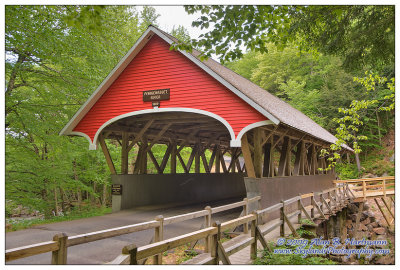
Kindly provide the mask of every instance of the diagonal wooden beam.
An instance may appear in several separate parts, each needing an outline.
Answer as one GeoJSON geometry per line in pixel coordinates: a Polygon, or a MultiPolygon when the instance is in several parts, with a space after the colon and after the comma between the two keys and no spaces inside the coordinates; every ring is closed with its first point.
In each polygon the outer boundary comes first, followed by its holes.
{"type": "Polygon", "coordinates": [[[185,173],[189,173],[189,170],[188,170],[186,165],[185,164],[183,159],[179,152],[176,153],[176,154],[185,172],[185,173]]]}
{"type": "Polygon", "coordinates": [[[145,151],[147,151],[151,149],[154,145],[168,129],[172,124],[173,123],[168,123],[168,124],[164,126],[156,136],[157,137],[154,137],[151,144],[150,145],[146,147],[145,151]]]}
{"type": "Polygon", "coordinates": [[[140,131],[135,138],[129,145],[128,148],[128,153],[132,148],[142,137],[144,133],[145,133],[155,120],[156,119],[152,119],[148,121],[145,125],[140,131]]]}
{"type": "Polygon", "coordinates": [[[218,146],[216,145],[215,145],[211,156],[210,159],[209,163],[208,164],[209,169],[210,167],[210,171],[211,171],[212,165],[213,165],[217,150],[218,146]]]}
{"type": "Polygon", "coordinates": [[[117,174],[115,168],[115,167],[108,149],[104,139],[102,135],[99,138],[99,142],[106,160],[107,163],[110,170],[111,174],[117,174]]]}
{"type": "Polygon", "coordinates": [[[159,174],[163,174],[162,173],[161,169],[158,163],[151,150],[150,148],[148,151],[149,156],[157,170],[159,174]]]}
{"type": "Polygon", "coordinates": [[[245,165],[248,178],[249,177],[255,178],[256,176],[253,163],[248,140],[246,132],[242,137],[241,142],[242,147],[242,151],[245,161],[245,165]]]}
{"type": "Polygon", "coordinates": [[[276,125],[274,129],[271,131],[270,132],[265,138],[261,144],[262,147],[263,145],[264,147],[265,143],[267,143],[268,139],[272,136],[278,127],[278,125],[276,125]]]}
{"type": "Polygon", "coordinates": [[[286,130],[279,138],[274,144],[272,148],[276,148],[277,144],[283,139],[288,132],[290,130],[286,130]]]}
{"type": "Polygon", "coordinates": [[[197,150],[196,147],[197,149],[197,145],[195,145],[192,149],[192,151],[186,166],[188,172],[189,171],[190,171],[195,155],[195,154],[197,150]]]}
{"type": "Polygon", "coordinates": [[[162,161],[160,165],[161,172],[163,173],[163,171],[164,171],[168,160],[171,152],[172,150],[172,145],[170,144],[169,143],[165,153],[162,161]]]}

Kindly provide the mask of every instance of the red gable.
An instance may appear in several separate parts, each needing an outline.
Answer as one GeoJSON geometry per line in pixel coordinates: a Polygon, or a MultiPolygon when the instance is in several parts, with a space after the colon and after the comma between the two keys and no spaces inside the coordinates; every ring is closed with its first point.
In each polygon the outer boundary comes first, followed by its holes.
{"type": "Polygon", "coordinates": [[[135,57],[74,128],[73,132],[85,133],[94,142],[96,134],[100,132],[104,124],[114,118],[129,113],[152,109],[152,102],[143,102],[143,91],[170,88],[170,99],[161,101],[161,108],[184,108],[205,111],[223,118],[231,127],[235,137],[247,126],[268,119],[243,100],[207,73],[180,52],[169,50],[170,45],[158,36],[154,35],[135,57]]]}

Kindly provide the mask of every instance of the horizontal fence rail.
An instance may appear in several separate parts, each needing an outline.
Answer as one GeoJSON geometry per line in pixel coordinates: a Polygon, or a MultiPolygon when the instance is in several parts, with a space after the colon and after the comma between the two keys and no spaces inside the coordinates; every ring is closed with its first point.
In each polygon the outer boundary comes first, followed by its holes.
{"type": "Polygon", "coordinates": [[[151,229],[155,230],[153,242],[147,245],[138,247],[133,244],[124,247],[120,255],[107,264],[143,264],[151,257],[153,264],[162,264],[162,253],[177,247],[191,243],[196,243],[200,240],[205,239],[205,249],[203,253],[185,262],[184,264],[219,264],[220,260],[224,264],[230,264],[229,256],[250,245],[250,258],[255,258],[257,251],[257,242],[260,242],[263,247],[269,249],[264,237],[279,227],[281,237],[286,236],[285,225],[289,228],[292,235],[298,236],[292,219],[297,216],[297,224],[301,224],[303,217],[313,222],[317,220],[324,220],[344,208],[347,204],[360,196],[360,186],[363,191],[361,197],[366,196],[367,190],[378,189],[386,196],[389,186],[394,186],[394,177],[379,177],[381,178],[367,179],[335,180],[335,187],[317,192],[303,194],[284,200],[272,206],[249,213],[249,203],[260,202],[260,196],[229,204],[212,208],[208,206],[203,210],[165,218],[158,216],[152,221],[84,234],[69,237],[65,235],[56,235],[52,241],[6,250],[6,262],[47,252],[52,252],[52,264],[67,264],[66,256],[68,247],[139,231],[151,229]],[[204,218],[204,227],[196,231],[167,239],[163,239],[164,226],[167,225],[201,217],[204,218]],[[243,211],[238,218],[222,223],[217,222],[211,224],[212,214],[232,209],[242,207],[243,211]],[[243,226],[243,233],[226,242],[222,243],[220,237],[223,231],[237,228],[239,226],[243,226]],[[281,218],[264,223],[261,221],[270,214],[279,211],[281,218]],[[288,210],[288,205],[297,205],[294,210],[288,210]]]}
{"type": "Polygon", "coordinates": [[[394,194],[394,190],[395,178],[394,176],[389,176],[387,177],[368,178],[360,179],[338,180],[334,181],[334,183],[339,184],[347,184],[355,196],[361,198],[364,200],[368,197],[385,196],[394,194]]]}
{"type": "MultiPolygon", "coordinates": [[[[249,199],[246,198],[242,201],[212,208],[208,206],[206,209],[181,215],[174,216],[163,219],[157,217],[156,220],[130,225],[124,226],[98,231],[72,236],[66,236],[62,238],[55,238],[51,241],[34,244],[6,250],[5,253],[5,258],[6,262],[49,252],[53,252],[53,257],[57,254],[60,249],[60,242],[62,248],[65,248],[78,245],[113,237],[146,230],[150,229],[154,229],[158,231],[161,226],[167,225],[201,217],[204,217],[211,222],[211,215],[214,213],[218,213],[240,207],[244,208],[242,213],[246,213],[249,203],[253,203],[258,201],[262,198],[259,196],[249,199]]],[[[52,263],[58,264],[53,259],[52,263]]],[[[65,251],[65,256],[68,254],[65,251]]],[[[154,241],[158,241],[156,238],[154,241]]]]}

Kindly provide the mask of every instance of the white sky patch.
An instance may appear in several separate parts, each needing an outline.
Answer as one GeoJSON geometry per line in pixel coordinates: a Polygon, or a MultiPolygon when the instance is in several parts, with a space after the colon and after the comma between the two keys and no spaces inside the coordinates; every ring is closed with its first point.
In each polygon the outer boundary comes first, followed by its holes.
{"type": "MultiPolygon", "coordinates": [[[[207,29],[200,30],[200,28],[194,27],[191,26],[193,21],[194,21],[202,15],[200,13],[190,14],[186,13],[183,5],[178,5],[160,6],[154,5],[153,7],[156,9],[157,13],[161,15],[157,20],[160,29],[167,32],[171,32],[174,26],[176,27],[180,25],[187,29],[191,38],[198,38],[200,34],[207,32],[207,29]]],[[[136,8],[139,14],[142,10],[143,6],[137,6],[136,8]]]]}

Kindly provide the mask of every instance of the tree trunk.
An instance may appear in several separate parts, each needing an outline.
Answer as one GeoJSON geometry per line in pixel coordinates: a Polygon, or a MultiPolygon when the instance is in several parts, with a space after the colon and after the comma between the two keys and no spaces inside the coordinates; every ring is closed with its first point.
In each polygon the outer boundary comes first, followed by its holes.
{"type": "Polygon", "coordinates": [[[58,216],[58,204],[57,193],[57,189],[55,186],[54,190],[54,194],[55,210],[55,216],[58,216]]]}
{"type": "Polygon", "coordinates": [[[378,112],[378,110],[376,110],[376,114],[378,127],[378,135],[380,146],[382,146],[381,135],[381,133],[380,128],[381,130],[380,120],[378,112]]]}
{"type": "Polygon", "coordinates": [[[107,185],[105,182],[103,185],[103,191],[102,202],[102,206],[104,207],[106,206],[107,194],[107,185]]]}
{"type": "Polygon", "coordinates": [[[358,172],[361,172],[361,166],[359,158],[359,154],[357,153],[355,153],[355,158],[357,166],[358,172]]]}
{"type": "MultiPolygon", "coordinates": [[[[81,209],[82,195],[80,188],[78,188],[77,191],[77,198],[78,208],[81,209]]],[[[73,167],[74,179],[75,181],[79,181],[79,180],[76,170],[76,160],[74,160],[73,163],[73,167]]]]}

